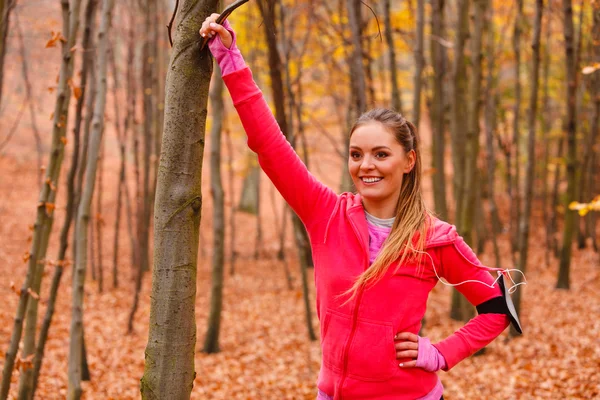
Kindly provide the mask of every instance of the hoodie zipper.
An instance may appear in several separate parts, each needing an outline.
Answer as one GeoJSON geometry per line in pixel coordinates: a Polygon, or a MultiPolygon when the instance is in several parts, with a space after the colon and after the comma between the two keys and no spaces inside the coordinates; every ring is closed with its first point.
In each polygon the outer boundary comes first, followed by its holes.
{"type": "MultiPolygon", "coordinates": [[[[349,354],[349,349],[353,341],[356,331],[358,316],[358,312],[362,298],[363,292],[363,288],[360,288],[358,292],[356,302],[354,308],[352,320],[352,327],[350,335],[345,347],[344,352],[344,367],[342,373],[342,378],[340,382],[338,393],[339,393],[338,399],[342,400],[342,391],[347,375],[348,362],[349,354]]],[[[353,220],[350,217],[349,220],[353,228],[353,230],[359,241],[363,249],[363,253],[366,253],[366,248],[360,235],[360,233],[353,220]]],[[[365,261],[363,269],[366,270],[367,266],[365,261]]],[[[368,260],[368,254],[366,254],[365,260],[368,260]]]]}

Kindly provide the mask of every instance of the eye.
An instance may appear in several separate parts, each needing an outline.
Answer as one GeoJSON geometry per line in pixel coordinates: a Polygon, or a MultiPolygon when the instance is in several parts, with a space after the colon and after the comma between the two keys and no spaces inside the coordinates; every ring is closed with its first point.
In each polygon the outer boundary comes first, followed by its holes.
{"type": "Polygon", "coordinates": [[[361,155],[359,152],[353,151],[351,152],[350,153],[350,158],[354,160],[356,160],[360,159],[361,155]]]}
{"type": "Polygon", "coordinates": [[[388,154],[385,152],[377,152],[376,154],[376,158],[382,159],[388,157],[388,154]]]}

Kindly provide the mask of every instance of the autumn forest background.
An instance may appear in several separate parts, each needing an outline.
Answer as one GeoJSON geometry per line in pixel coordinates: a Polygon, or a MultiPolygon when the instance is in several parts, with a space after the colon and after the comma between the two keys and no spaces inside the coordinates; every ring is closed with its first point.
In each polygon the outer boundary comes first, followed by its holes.
{"type": "MultiPolygon", "coordinates": [[[[178,0],[0,0],[0,350],[0,399],[128,399],[132,398],[253,399],[315,399],[320,358],[311,255],[304,229],[259,168],[219,73],[197,31],[205,18],[233,2],[178,0]]],[[[429,208],[456,226],[486,266],[523,270],[527,283],[513,293],[525,334],[508,330],[482,352],[441,375],[446,399],[600,399],[600,268],[598,215],[600,201],[600,0],[453,0],[361,1],[251,0],[235,9],[229,18],[237,34],[237,43],[285,134],[314,175],[339,192],[352,189],[346,167],[348,130],[359,114],[375,106],[396,108],[418,126],[424,160],[424,187],[429,208]]],[[[475,312],[457,292],[439,283],[431,294],[422,334],[437,342],[464,324],[475,312]]]]}

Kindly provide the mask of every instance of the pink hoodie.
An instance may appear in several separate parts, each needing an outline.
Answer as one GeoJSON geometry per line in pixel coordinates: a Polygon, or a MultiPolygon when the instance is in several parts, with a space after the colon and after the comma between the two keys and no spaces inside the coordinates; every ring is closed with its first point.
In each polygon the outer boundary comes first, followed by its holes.
{"type": "MultiPolygon", "coordinates": [[[[402,369],[397,365],[404,360],[396,360],[393,335],[400,332],[419,332],[425,312],[428,295],[438,281],[436,273],[452,284],[474,279],[492,285],[493,279],[459,235],[454,226],[436,219],[425,246],[428,256],[423,256],[421,264],[409,263],[391,266],[384,278],[368,289],[359,291],[354,300],[343,304],[346,299],[339,297],[369,265],[368,228],[360,195],[349,193],[338,195],[314,178],[296,154],[281,132],[249,69],[244,68],[223,76],[248,137],[248,146],[257,153],[262,168],[303,222],[309,234],[314,258],[317,312],[321,325],[322,364],[318,379],[318,388],[336,399],[418,399],[430,393],[439,383],[436,373],[419,368],[402,369]]],[[[498,314],[480,314],[451,336],[435,345],[445,358],[449,369],[490,342],[508,326],[508,317],[498,314]]],[[[456,287],[475,306],[501,295],[500,288],[469,282],[456,287]]]]}

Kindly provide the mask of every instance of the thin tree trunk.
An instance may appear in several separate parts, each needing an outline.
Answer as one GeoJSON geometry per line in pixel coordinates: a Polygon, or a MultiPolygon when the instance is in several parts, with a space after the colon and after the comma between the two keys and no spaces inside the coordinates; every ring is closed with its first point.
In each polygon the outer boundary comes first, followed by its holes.
{"type": "Polygon", "coordinates": [[[68,383],[67,398],[71,400],[81,398],[82,392],[81,384],[82,374],[83,318],[83,311],[85,272],[87,260],[87,225],[89,221],[96,177],[97,162],[102,140],[107,87],[107,64],[108,32],[110,25],[113,0],[103,0],[101,23],[98,34],[97,83],[97,97],[95,102],[86,169],[86,183],[82,191],[77,216],[76,230],[77,234],[75,270],[73,276],[72,312],[68,366],[68,383]]]}
{"type": "Polygon", "coordinates": [[[221,313],[223,301],[225,221],[224,208],[224,194],[221,176],[221,145],[222,127],[225,116],[223,93],[224,83],[218,66],[216,65],[210,95],[212,114],[210,165],[211,193],[213,200],[213,252],[210,308],[204,345],[203,352],[208,353],[216,353],[220,351],[219,340],[221,321],[221,313]]]}
{"type": "MultiPolygon", "coordinates": [[[[93,213],[90,217],[88,230],[88,234],[89,262],[91,270],[91,277],[93,281],[97,281],[97,274],[96,270],[97,264],[96,251],[95,244],[97,243],[95,239],[96,234],[95,233],[95,226],[98,222],[93,213]]],[[[94,198],[92,201],[91,207],[93,210],[94,202],[94,198]]]]}
{"type": "Polygon", "coordinates": [[[151,209],[153,198],[151,187],[151,160],[153,140],[155,133],[155,101],[154,78],[156,61],[154,51],[154,23],[153,19],[156,12],[156,6],[157,0],[146,0],[143,8],[144,14],[144,35],[146,40],[142,50],[142,60],[141,79],[143,86],[143,111],[144,117],[143,130],[142,173],[141,194],[138,217],[138,242],[140,259],[139,260],[143,271],[148,271],[150,263],[150,245],[149,247],[151,209]]]}
{"type": "Polygon", "coordinates": [[[514,170],[512,187],[511,208],[511,246],[513,258],[518,249],[518,225],[520,220],[521,210],[520,165],[519,146],[520,132],[519,134],[521,93],[520,71],[521,67],[521,32],[523,21],[523,0],[516,0],[517,8],[517,14],[514,25],[512,42],[515,59],[514,64],[515,86],[515,97],[513,111],[513,136],[511,150],[512,148],[512,160],[514,164],[514,170]]]}
{"type": "Polygon", "coordinates": [[[164,129],[162,149],[156,193],[155,216],[154,255],[149,333],[145,356],[146,360],[144,374],[141,380],[141,394],[143,399],[189,399],[195,375],[194,360],[196,329],[195,317],[196,273],[202,200],[201,193],[201,181],[207,99],[212,65],[207,47],[199,54],[198,29],[203,18],[216,10],[217,0],[194,2],[185,0],[180,3],[180,9],[175,22],[176,30],[169,69],[167,74],[164,129]],[[181,120],[189,121],[185,124],[179,124],[181,120]]]}
{"type": "Polygon", "coordinates": [[[229,238],[230,246],[230,274],[232,277],[235,273],[235,264],[237,253],[235,248],[236,230],[235,215],[236,211],[234,202],[235,194],[234,179],[235,175],[233,165],[233,160],[234,156],[233,151],[233,146],[229,130],[225,130],[225,139],[228,155],[227,161],[228,175],[228,182],[230,194],[230,215],[229,232],[230,240],[229,238]]]}
{"type": "MultiPolygon", "coordinates": [[[[598,146],[598,137],[600,137],[600,76],[597,70],[590,84],[590,93],[593,97],[593,113],[591,130],[590,135],[596,139],[592,142],[594,146],[598,146]]],[[[596,2],[593,6],[592,50],[593,54],[593,62],[600,63],[600,3],[596,2]]],[[[593,248],[598,253],[598,239],[596,235],[596,213],[589,213],[586,219],[587,224],[587,235],[592,238],[593,248]]],[[[594,151],[592,155],[590,163],[590,172],[588,176],[588,184],[590,193],[596,193],[597,187],[596,183],[597,179],[597,174],[590,173],[594,168],[598,168],[596,160],[599,160],[598,151],[594,151]]]]}
{"type": "Polygon", "coordinates": [[[563,14],[564,32],[566,63],[567,93],[567,114],[566,118],[567,128],[567,161],[566,166],[568,187],[564,202],[565,206],[565,219],[563,231],[563,237],[562,248],[560,258],[558,278],[556,288],[569,289],[570,285],[570,269],[572,240],[574,231],[575,212],[568,209],[570,202],[575,200],[577,181],[576,183],[577,170],[576,111],[577,67],[575,58],[574,43],[573,11],[572,9],[571,0],[563,0],[563,14]]]}
{"type": "MultiPolygon", "coordinates": [[[[543,168],[541,177],[543,186],[542,197],[543,207],[542,205],[543,212],[542,221],[549,221],[550,217],[548,207],[549,194],[548,179],[548,169],[550,153],[550,142],[548,134],[551,128],[549,104],[549,82],[551,31],[551,17],[546,17],[546,33],[544,49],[542,94],[541,117],[541,122],[542,140],[544,144],[544,159],[542,163],[543,168]]],[[[546,229],[546,247],[545,256],[546,266],[550,265],[550,250],[552,247],[552,238],[550,229],[546,229]]]]}
{"type": "Polygon", "coordinates": [[[113,101],[115,117],[114,124],[117,134],[119,144],[121,160],[119,176],[117,187],[117,200],[115,216],[115,221],[113,245],[113,255],[112,284],[113,288],[118,288],[118,262],[119,248],[120,224],[122,211],[123,193],[123,187],[126,183],[126,155],[127,131],[123,132],[121,128],[120,109],[120,102],[118,96],[118,90],[119,86],[118,75],[115,58],[115,47],[114,43],[109,53],[110,59],[111,70],[113,78],[113,101]]]}
{"type": "Polygon", "coordinates": [[[417,3],[416,37],[416,45],[414,50],[415,64],[415,70],[413,82],[413,122],[418,129],[420,122],[421,95],[422,79],[422,72],[425,64],[424,49],[425,4],[425,0],[419,0],[417,3]]]}
{"type": "Polygon", "coordinates": [[[495,189],[496,155],[494,145],[494,132],[497,128],[496,111],[498,95],[497,92],[497,73],[494,67],[495,63],[495,41],[494,43],[495,32],[493,20],[493,7],[490,7],[487,21],[488,27],[488,54],[487,58],[488,72],[486,84],[485,121],[487,160],[489,210],[491,219],[492,231],[491,236],[493,245],[496,267],[500,269],[501,261],[497,237],[502,231],[496,200],[495,189]]]}
{"type": "MultiPolygon", "coordinates": [[[[454,47],[455,51],[453,67],[453,95],[451,123],[453,164],[454,170],[454,195],[456,208],[455,217],[459,232],[465,231],[461,215],[463,211],[463,203],[468,203],[464,196],[466,157],[465,144],[467,140],[466,133],[469,128],[469,124],[464,116],[469,115],[466,98],[468,83],[464,51],[469,35],[469,18],[470,0],[458,0],[457,7],[458,16],[457,23],[457,30],[454,47]]],[[[452,295],[450,318],[457,320],[464,320],[468,318],[472,311],[467,307],[467,303],[463,296],[454,288],[452,295]]],[[[468,238],[466,243],[471,243],[468,238]]]]}
{"type": "MultiPolygon", "coordinates": [[[[42,168],[43,158],[43,147],[40,132],[37,123],[36,115],[33,98],[31,83],[29,76],[28,63],[23,36],[18,17],[18,13],[15,13],[15,28],[19,41],[19,48],[22,61],[22,72],[26,93],[31,122],[31,127],[32,125],[35,140],[38,160],[38,179],[41,189],[43,174],[42,168]]],[[[0,84],[0,97],[1,95],[1,82],[0,84]]]]}
{"type": "Polygon", "coordinates": [[[454,46],[454,59],[452,69],[452,77],[453,97],[451,105],[451,124],[453,173],[454,177],[453,181],[453,185],[455,204],[455,219],[458,224],[459,217],[462,206],[461,202],[462,196],[462,186],[464,178],[465,158],[464,144],[465,142],[465,133],[467,129],[465,115],[468,115],[467,109],[466,94],[468,84],[464,50],[467,41],[469,37],[469,17],[470,0],[458,0],[457,5],[458,18],[457,21],[457,31],[454,46]]]}
{"type": "MultiPolygon", "coordinates": [[[[561,179],[561,163],[556,162],[554,174],[552,195],[551,200],[551,213],[548,222],[548,229],[551,240],[551,246],[548,251],[552,251],[554,257],[558,258],[559,254],[557,234],[558,217],[559,190],[561,179]]],[[[560,160],[563,156],[564,150],[565,137],[561,136],[558,141],[556,160],[560,160]]]]}
{"type": "Polygon", "coordinates": [[[104,161],[104,141],[102,141],[100,145],[101,147],[98,161],[98,181],[97,183],[98,187],[96,191],[96,213],[95,217],[96,223],[95,227],[96,229],[97,257],[98,288],[98,292],[102,294],[104,277],[103,270],[103,248],[102,227],[104,223],[104,220],[102,212],[102,196],[104,188],[103,187],[104,161]]]}
{"type": "Polygon", "coordinates": [[[10,16],[13,9],[16,4],[16,0],[0,0],[0,68],[0,103],[1,105],[4,73],[4,62],[6,53],[7,41],[8,34],[9,30],[10,16]]]}
{"type": "Polygon", "coordinates": [[[75,0],[71,11],[67,0],[62,0],[61,5],[63,12],[63,30],[68,38],[62,49],[62,59],[54,114],[51,151],[48,166],[46,170],[46,178],[40,192],[33,232],[31,249],[28,255],[28,270],[20,294],[9,347],[6,353],[6,360],[3,367],[2,380],[0,384],[0,399],[5,400],[8,395],[14,364],[23,330],[23,321],[26,310],[29,323],[23,350],[23,359],[33,354],[35,347],[35,334],[37,314],[38,295],[31,296],[30,293],[39,293],[44,266],[48,242],[54,218],[54,214],[56,193],[58,189],[60,172],[64,155],[66,126],[68,118],[68,108],[71,92],[68,82],[71,78],[73,69],[73,54],[70,50],[74,45],[76,40],[78,23],[79,0],[75,0]]]}
{"type": "Polygon", "coordinates": [[[431,33],[432,37],[430,42],[431,54],[431,61],[434,72],[433,95],[431,114],[432,126],[432,164],[433,172],[432,176],[434,193],[435,210],[442,220],[448,220],[449,215],[446,199],[445,158],[445,138],[444,131],[445,127],[444,88],[444,79],[446,67],[444,54],[445,50],[443,46],[440,42],[444,35],[444,12],[445,0],[433,0],[432,6],[431,27],[431,33]]]}
{"type": "Polygon", "coordinates": [[[383,5],[385,37],[388,52],[390,76],[391,88],[391,104],[393,109],[402,114],[402,108],[400,88],[398,82],[398,77],[396,65],[396,55],[393,34],[393,27],[391,23],[390,13],[390,0],[384,0],[383,5]]]}
{"type": "MultiPolygon", "coordinates": [[[[529,81],[531,91],[528,115],[528,155],[526,167],[524,202],[524,208],[519,225],[519,235],[518,239],[520,259],[519,260],[518,269],[525,273],[527,264],[529,245],[528,247],[531,210],[533,199],[533,192],[535,167],[536,125],[538,104],[538,96],[540,60],[540,41],[544,0],[536,0],[535,16],[534,21],[532,47],[532,75],[529,81]]],[[[518,314],[520,310],[521,298],[522,291],[518,290],[513,299],[515,308],[518,314]]],[[[518,333],[512,324],[510,330],[511,336],[516,336],[518,333]]],[[[518,274],[516,278],[516,283],[521,282],[522,275],[518,274]]]]}

